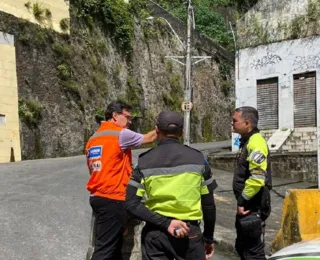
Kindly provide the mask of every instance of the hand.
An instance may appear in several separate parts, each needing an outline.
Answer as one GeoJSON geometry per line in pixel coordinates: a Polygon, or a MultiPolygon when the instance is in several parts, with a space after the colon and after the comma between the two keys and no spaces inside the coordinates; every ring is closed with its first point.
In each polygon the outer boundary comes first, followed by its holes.
{"type": "Polygon", "coordinates": [[[173,236],[177,238],[182,238],[187,236],[189,231],[189,228],[185,222],[178,220],[172,220],[167,230],[173,236]],[[175,231],[176,229],[176,233],[175,231]]]}
{"type": "Polygon", "coordinates": [[[237,214],[242,216],[247,215],[252,211],[249,210],[245,210],[244,207],[240,206],[237,206],[237,214]]]}
{"type": "Polygon", "coordinates": [[[205,243],[204,246],[205,246],[206,256],[206,260],[208,260],[212,257],[215,252],[214,244],[209,244],[205,243]]]}

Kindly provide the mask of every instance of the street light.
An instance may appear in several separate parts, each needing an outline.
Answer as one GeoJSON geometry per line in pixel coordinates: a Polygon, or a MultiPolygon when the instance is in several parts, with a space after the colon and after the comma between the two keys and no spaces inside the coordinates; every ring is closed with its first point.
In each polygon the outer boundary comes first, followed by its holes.
{"type": "MultiPolygon", "coordinates": [[[[212,58],[211,56],[191,56],[191,43],[192,29],[195,29],[194,14],[192,4],[192,0],[187,0],[188,4],[187,13],[188,13],[187,26],[187,33],[186,44],[183,43],[178,35],[174,30],[169,22],[165,18],[161,17],[156,17],[166,22],[175,36],[179,41],[183,48],[184,52],[184,56],[166,56],[166,58],[170,58],[177,62],[185,67],[185,73],[184,100],[181,106],[184,113],[184,122],[183,137],[185,145],[190,145],[190,121],[191,117],[190,114],[192,107],[192,92],[191,75],[192,67],[198,63],[207,59],[212,58]],[[197,61],[193,62],[193,60],[194,59],[197,61]],[[184,60],[184,63],[180,60],[184,60]]],[[[152,20],[155,18],[151,16],[146,19],[148,20],[152,20]]]]}
{"type": "MultiPolygon", "coordinates": [[[[190,111],[192,107],[191,102],[192,98],[191,79],[191,69],[192,65],[191,58],[191,29],[190,14],[188,20],[187,36],[186,45],[184,45],[180,38],[174,30],[169,22],[165,18],[161,17],[156,17],[166,22],[175,36],[179,41],[183,48],[185,55],[183,56],[166,56],[166,58],[170,58],[175,61],[184,66],[185,66],[185,78],[184,97],[184,101],[182,105],[184,113],[184,122],[183,137],[185,145],[190,145],[190,111]],[[184,59],[185,63],[182,62],[178,59],[184,59]]],[[[151,16],[146,19],[148,20],[152,20],[155,18],[151,16]]],[[[191,5],[189,3],[188,13],[190,13],[190,9],[191,5]]]]}
{"type": "MultiPolygon", "coordinates": [[[[161,17],[157,17],[157,19],[160,19],[166,22],[171,30],[174,34],[176,38],[177,38],[184,50],[185,50],[186,47],[181,40],[178,35],[172,27],[170,23],[165,18],[161,17]]],[[[155,19],[156,18],[152,16],[148,16],[150,17],[146,18],[146,20],[151,21],[155,19]]]]}

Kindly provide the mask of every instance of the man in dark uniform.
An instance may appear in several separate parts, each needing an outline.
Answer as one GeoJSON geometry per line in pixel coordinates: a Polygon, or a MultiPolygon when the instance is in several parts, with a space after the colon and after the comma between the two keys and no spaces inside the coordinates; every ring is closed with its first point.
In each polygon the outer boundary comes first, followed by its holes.
{"type": "Polygon", "coordinates": [[[192,148],[180,144],[179,139],[182,135],[183,119],[179,113],[170,111],[161,112],[157,120],[156,129],[159,141],[158,146],[139,156],[138,164],[133,173],[127,189],[126,206],[128,211],[140,219],[147,222],[142,232],[142,260],[203,260],[208,259],[214,254],[213,237],[216,214],[213,191],[217,186],[212,177],[211,170],[202,153],[192,148]],[[204,222],[204,230],[203,235],[199,225],[202,218],[204,222]],[[141,203],[142,197],[145,197],[145,205],[141,203]]]}
{"type": "Polygon", "coordinates": [[[241,107],[236,109],[233,118],[233,131],[241,135],[240,150],[237,159],[237,163],[234,175],[233,184],[233,189],[237,202],[237,209],[236,224],[237,236],[235,248],[242,260],[265,260],[264,243],[264,222],[270,214],[270,195],[269,191],[272,185],[271,178],[269,151],[266,141],[259,132],[257,127],[258,123],[258,111],[252,107],[241,107]]]}

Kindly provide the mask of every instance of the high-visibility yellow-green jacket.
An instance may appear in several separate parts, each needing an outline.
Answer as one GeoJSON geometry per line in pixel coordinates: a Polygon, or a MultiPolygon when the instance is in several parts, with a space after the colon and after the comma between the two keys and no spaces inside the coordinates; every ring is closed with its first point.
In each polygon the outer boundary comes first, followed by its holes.
{"type": "Polygon", "coordinates": [[[271,189],[272,183],[271,177],[270,160],[268,145],[258,129],[252,131],[247,135],[241,138],[240,150],[238,154],[237,159],[233,182],[233,190],[237,200],[237,204],[240,206],[250,205],[250,207],[258,207],[261,200],[256,195],[258,194],[262,187],[267,186],[271,189]]]}

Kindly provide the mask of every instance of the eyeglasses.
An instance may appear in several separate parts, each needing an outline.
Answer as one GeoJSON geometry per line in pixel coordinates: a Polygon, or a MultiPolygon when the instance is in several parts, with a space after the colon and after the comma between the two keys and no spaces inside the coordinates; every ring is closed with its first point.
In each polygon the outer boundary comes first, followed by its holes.
{"type": "Polygon", "coordinates": [[[128,115],[124,115],[126,114],[120,113],[129,121],[133,120],[132,119],[132,117],[128,115]]]}

